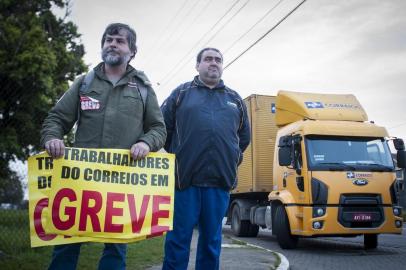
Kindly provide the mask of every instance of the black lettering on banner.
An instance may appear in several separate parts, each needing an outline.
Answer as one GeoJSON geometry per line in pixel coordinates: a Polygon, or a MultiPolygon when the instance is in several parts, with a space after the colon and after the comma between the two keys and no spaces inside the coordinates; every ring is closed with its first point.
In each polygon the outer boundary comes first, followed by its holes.
{"type": "Polygon", "coordinates": [[[63,179],[68,179],[70,176],[70,167],[64,166],[62,166],[62,170],[61,177],[63,179]]]}
{"type": "Polygon", "coordinates": [[[144,168],[146,164],[146,159],[144,158],[140,159],[139,159],[135,161],[137,165],[135,166],[138,166],[140,168],[144,168]]]}
{"type": "Polygon", "coordinates": [[[139,175],[135,173],[131,174],[131,184],[136,185],[138,185],[139,179],[139,175]]]}
{"type": "Polygon", "coordinates": [[[101,180],[101,176],[102,174],[100,170],[99,169],[95,169],[93,172],[93,180],[97,182],[99,182],[101,180]]]}
{"type": "Polygon", "coordinates": [[[77,161],[79,160],[79,156],[80,150],[78,149],[72,149],[71,158],[71,160],[75,160],[77,161]]]}
{"type": "Polygon", "coordinates": [[[89,153],[89,162],[97,162],[97,152],[93,150],[90,150],[89,153]]]}
{"type": "Polygon", "coordinates": [[[62,170],[61,177],[62,179],[66,179],[70,178],[75,180],[79,179],[80,175],[80,168],[76,167],[72,167],[72,168],[66,166],[62,166],[62,170]]]}
{"type": "Polygon", "coordinates": [[[43,176],[38,176],[38,189],[43,189],[50,188],[51,186],[51,182],[52,176],[47,176],[49,177],[43,176]]]}
{"type": "Polygon", "coordinates": [[[120,184],[125,184],[125,181],[127,173],[125,172],[120,172],[119,179],[120,184]]]}
{"type": "Polygon", "coordinates": [[[151,177],[151,186],[168,186],[168,175],[162,175],[152,174],[151,177]]]}
{"type": "Polygon", "coordinates": [[[120,165],[121,155],[122,154],[117,153],[113,153],[113,165],[120,165]]]}
{"type": "Polygon", "coordinates": [[[106,182],[109,183],[110,181],[110,171],[104,170],[103,169],[102,176],[102,182],[106,182]]]}
{"type": "Polygon", "coordinates": [[[75,180],[79,179],[80,175],[80,168],[78,167],[72,167],[71,172],[71,178],[75,180]]]}
{"type": "Polygon", "coordinates": [[[160,169],[161,167],[161,158],[157,157],[156,159],[155,157],[155,167],[156,169],[160,169]]]}
{"type": "Polygon", "coordinates": [[[51,169],[52,171],[53,167],[53,161],[52,157],[45,157],[45,169],[47,170],[51,169]]]}
{"type": "Polygon", "coordinates": [[[144,187],[147,183],[147,174],[140,174],[140,178],[139,182],[141,186],[142,184],[144,187]]]}
{"type": "Polygon", "coordinates": [[[163,164],[162,169],[168,169],[169,167],[169,159],[167,158],[163,158],[162,161],[163,164]]]}
{"type": "Polygon", "coordinates": [[[111,182],[114,183],[119,183],[119,173],[116,171],[112,171],[111,174],[111,182]]]}
{"type": "Polygon", "coordinates": [[[83,149],[81,149],[80,160],[82,162],[88,162],[88,154],[87,150],[83,149]]]}
{"type": "Polygon", "coordinates": [[[39,157],[35,159],[38,161],[38,169],[41,170],[43,169],[48,170],[53,169],[53,161],[52,157],[39,157]]]}
{"type": "Polygon", "coordinates": [[[108,152],[105,154],[107,155],[106,164],[112,164],[111,159],[111,154],[112,153],[108,152]]]}
{"type": "Polygon", "coordinates": [[[154,158],[152,157],[146,157],[147,161],[147,168],[154,168],[154,158]]]}
{"type": "Polygon", "coordinates": [[[71,151],[71,149],[69,148],[65,148],[64,157],[65,160],[69,160],[69,154],[71,151]]]}
{"type": "Polygon", "coordinates": [[[121,164],[119,165],[124,166],[129,166],[129,155],[123,155],[122,157],[121,164]]]}
{"type": "Polygon", "coordinates": [[[99,152],[98,159],[98,163],[104,163],[102,164],[106,163],[105,152],[99,152]]]}
{"type": "Polygon", "coordinates": [[[84,171],[84,180],[89,181],[91,180],[91,174],[92,172],[90,168],[85,168],[84,171]]]}

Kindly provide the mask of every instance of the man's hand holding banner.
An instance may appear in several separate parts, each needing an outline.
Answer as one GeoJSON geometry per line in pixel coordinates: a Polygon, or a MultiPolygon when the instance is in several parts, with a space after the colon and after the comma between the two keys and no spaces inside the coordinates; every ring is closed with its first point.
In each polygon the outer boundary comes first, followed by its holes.
{"type": "Polygon", "coordinates": [[[128,150],[104,149],[66,148],[64,157],[54,160],[46,154],[31,156],[28,161],[29,171],[29,204],[31,239],[31,247],[89,241],[118,243],[138,241],[150,237],[160,235],[172,228],[174,193],[174,155],[163,153],[150,153],[146,158],[139,160],[132,160],[128,150]]]}

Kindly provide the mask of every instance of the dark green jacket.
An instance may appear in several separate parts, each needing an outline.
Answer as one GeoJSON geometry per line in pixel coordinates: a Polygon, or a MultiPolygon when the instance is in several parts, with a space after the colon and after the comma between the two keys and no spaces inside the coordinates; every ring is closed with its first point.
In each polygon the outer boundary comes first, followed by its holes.
{"type": "Polygon", "coordinates": [[[60,139],[71,130],[80,115],[75,136],[74,147],[129,149],[135,142],[142,141],[147,143],[152,151],[158,151],[163,145],[166,138],[166,129],[156,96],[147,78],[144,73],[128,66],[126,74],[119,80],[114,87],[103,72],[103,62],[94,68],[95,76],[84,96],[80,97],[79,90],[83,76],[76,79],[70,88],[52,109],[45,120],[41,133],[41,144],[43,148],[48,139],[60,139]],[[146,101],[145,114],[141,96],[137,88],[141,83],[149,89],[146,101]],[[80,106],[80,114],[77,112],[80,106]]]}

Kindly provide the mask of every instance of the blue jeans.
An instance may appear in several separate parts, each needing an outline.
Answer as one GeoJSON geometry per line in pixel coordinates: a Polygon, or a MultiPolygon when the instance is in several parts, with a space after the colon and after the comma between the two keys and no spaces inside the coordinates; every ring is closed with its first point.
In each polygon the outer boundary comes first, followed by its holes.
{"type": "Polygon", "coordinates": [[[190,187],[185,190],[179,191],[175,190],[174,219],[173,230],[167,233],[165,244],[165,255],[162,270],[180,270],[187,269],[189,260],[190,246],[194,226],[198,225],[199,234],[196,257],[196,270],[214,270],[219,269],[219,261],[221,249],[222,227],[222,221],[228,208],[229,198],[229,192],[219,188],[197,187],[190,187]]]}
{"type": "MultiPolygon", "coordinates": [[[[54,248],[51,262],[48,269],[51,270],[72,270],[76,269],[78,259],[80,251],[81,243],[75,243],[73,244],[56,245],[54,248]]],[[[101,270],[124,270],[126,267],[126,256],[127,244],[114,244],[106,243],[103,252],[101,259],[100,258],[98,269],[101,270]]]]}

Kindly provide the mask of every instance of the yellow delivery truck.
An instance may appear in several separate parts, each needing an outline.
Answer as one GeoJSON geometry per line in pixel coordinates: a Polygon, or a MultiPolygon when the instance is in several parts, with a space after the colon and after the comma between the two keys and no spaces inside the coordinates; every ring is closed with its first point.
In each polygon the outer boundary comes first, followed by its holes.
{"type": "Polygon", "coordinates": [[[386,129],[369,121],[366,113],[354,95],[319,94],[279,91],[277,96],[252,95],[245,99],[250,119],[252,140],[244,155],[243,163],[239,166],[238,179],[238,186],[232,191],[227,222],[235,235],[254,237],[258,234],[259,227],[271,229],[281,247],[286,249],[295,248],[300,237],[334,236],[353,236],[364,235],[364,248],[377,248],[379,233],[401,234],[402,228],[402,209],[398,204],[398,192],[401,185],[400,179],[396,179],[395,168],[388,142],[392,141],[397,152],[397,167],[406,168],[406,154],[404,144],[401,139],[389,137],[386,129]]]}

